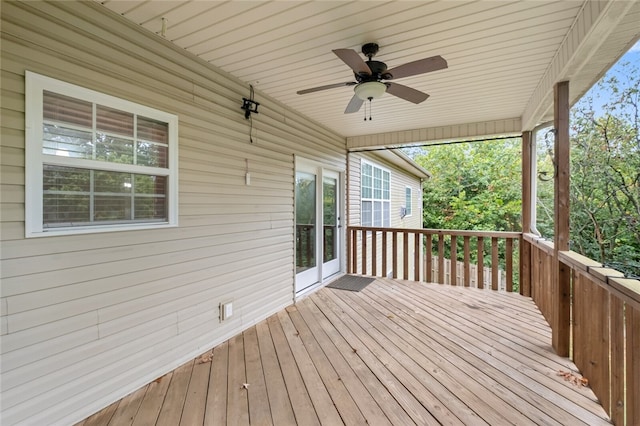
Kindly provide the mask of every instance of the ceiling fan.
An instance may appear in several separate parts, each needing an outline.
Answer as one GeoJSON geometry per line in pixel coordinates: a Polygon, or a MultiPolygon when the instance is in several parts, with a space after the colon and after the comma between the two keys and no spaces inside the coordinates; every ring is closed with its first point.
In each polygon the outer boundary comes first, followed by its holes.
{"type": "Polygon", "coordinates": [[[332,52],[354,71],[355,81],[331,84],[298,91],[299,95],[345,86],[354,86],[354,95],[344,111],[345,114],[358,112],[364,101],[373,99],[382,96],[385,92],[418,105],[429,97],[429,95],[415,89],[396,83],[382,81],[391,80],[430,72],[447,68],[447,61],[439,55],[407,63],[388,70],[386,64],[372,59],[377,53],[380,47],[375,43],[367,43],[362,46],[362,53],[369,59],[365,62],[354,49],[336,49],[332,52]]]}

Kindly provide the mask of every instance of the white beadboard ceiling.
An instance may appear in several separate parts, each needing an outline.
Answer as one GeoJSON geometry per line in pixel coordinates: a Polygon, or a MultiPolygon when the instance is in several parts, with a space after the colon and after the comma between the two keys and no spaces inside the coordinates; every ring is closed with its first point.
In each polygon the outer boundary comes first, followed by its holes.
{"type": "MultiPolygon", "coordinates": [[[[100,1],[104,6],[179,46],[255,87],[258,101],[262,92],[346,137],[521,118],[530,112],[529,126],[549,117],[549,101],[539,91],[565,46],[574,26],[583,24],[578,18],[595,5],[582,1],[193,1],[132,1],[108,0],[100,1]],[[386,63],[389,68],[439,54],[448,61],[448,69],[397,80],[397,82],[431,94],[429,98],[418,106],[388,94],[372,102],[372,120],[364,121],[364,108],[358,113],[344,115],[344,109],[353,95],[353,87],[344,87],[298,96],[296,90],[354,80],[352,71],[332,53],[332,49],[351,48],[360,53],[361,45],[368,42],[377,42],[381,48],[375,59],[386,63]]],[[[619,29],[623,18],[613,23],[593,20],[609,43],[606,50],[597,45],[599,66],[572,65],[571,78],[581,79],[581,86],[572,88],[574,100],[638,38],[640,25],[619,29]]],[[[628,23],[639,23],[638,4],[623,7],[628,23]]],[[[568,78],[566,73],[556,73],[559,78],[568,78]]],[[[267,101],[260,108],[269,108],[267,101]]]]}

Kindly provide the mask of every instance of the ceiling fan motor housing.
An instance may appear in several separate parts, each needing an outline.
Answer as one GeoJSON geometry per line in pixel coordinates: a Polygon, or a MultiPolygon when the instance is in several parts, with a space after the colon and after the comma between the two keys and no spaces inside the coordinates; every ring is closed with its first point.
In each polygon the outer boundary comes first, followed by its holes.
{"type": "Polygon", "coordinates": [[[377,43],[367,43],[362,46],[362,53],[367,57],[370,59],[378,53],[379,49],[379,47],[377,43]]]}
{"type": "Polygon", "coordinates": [[[367,60],[366,63],[371,71],[371,74],[359,73],[354,73],[355,77],[358,82],[375,81],[379,81],[382,79],[391,79],[392,75],[387,72],[387,66],[384,62],[371,60],[367,60]]]}

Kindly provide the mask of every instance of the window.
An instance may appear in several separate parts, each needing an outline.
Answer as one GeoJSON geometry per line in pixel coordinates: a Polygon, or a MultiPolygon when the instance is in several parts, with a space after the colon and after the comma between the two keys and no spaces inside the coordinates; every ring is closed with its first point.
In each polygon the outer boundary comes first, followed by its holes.
{"type": "Polygon", "coordinates": [[[26,237],[157,227],[177,225],[177,116],[36,74],[27,71],[26,82],[26,237]]]}
{"type": "Polygon", "coordinates": [[[412,188],[407,186],[405,189],[405,217],[407,216],[411,216],[412,214],[412,188]]]}
{"type": "Polygon", "coordinates": [[[390,227],[390,172],[367,162],[363,161],[361,165],[361,226],[390,227]]]}

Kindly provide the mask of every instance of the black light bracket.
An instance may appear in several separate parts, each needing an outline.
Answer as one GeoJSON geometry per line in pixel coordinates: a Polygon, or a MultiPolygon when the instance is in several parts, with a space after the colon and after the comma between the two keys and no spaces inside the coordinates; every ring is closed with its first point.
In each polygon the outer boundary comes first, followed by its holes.
{"type": "Polygon", "coordinates": [[[245,110],[245,119],[249,119],[251,117],[251,113],[259,114],[258,109],[259,103],[253,100],[254,94],[253,86],[250,84],[250,98],[243,98],[243,104],[241,109],[245,110]]]}
{"type": "Polygon", "coordinates": [[[255,113],[258,114],[258,106],[261,104],[257,102],[250,99],[244,98],[243,99],[243,105],[241,108],[246,111],[245,112],[245,119],[249,119],[251,115],[251,113],[255,113]]]}

